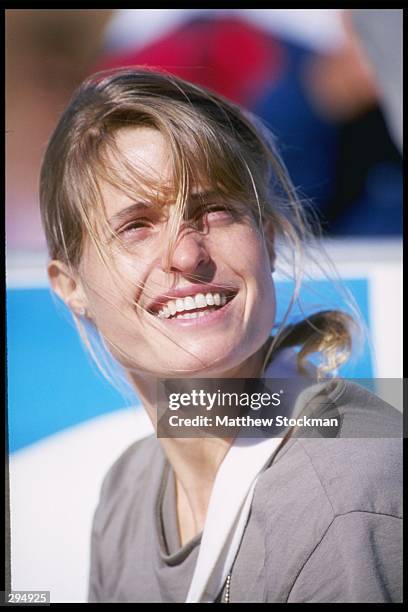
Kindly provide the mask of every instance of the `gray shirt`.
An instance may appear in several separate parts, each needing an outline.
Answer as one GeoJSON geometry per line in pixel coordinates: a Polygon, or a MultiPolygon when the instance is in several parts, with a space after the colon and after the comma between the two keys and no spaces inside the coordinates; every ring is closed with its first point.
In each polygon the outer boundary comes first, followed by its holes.
{"type": "MultiPolygon", "coordinates": [[[[374,395],[353,383],[336,386],[329,394],[341,416],[341,426],[335,438],[290,438],[280,449],[258,480],[245,530],[232,570],[230,602],[400,602],[402,598],[402,435],[400,415],[374,395]],[[367,437],[367,422],[370,428],[368,436],[383,435],[400,437],[367,437]],[[362,437],[342,437],[354,434],[362,437]]],[[[201,533],[181,547],[177,528],[175,482],[173,471],[156,437],[152,435],[131,445],[118,459],[105,476],[94,517],[91,539],[91,564],[88,602],[183,602],[189,589],[200,545],[201,533]]],[[[224,592],[217,599],[222,601],[224,592]]]]}

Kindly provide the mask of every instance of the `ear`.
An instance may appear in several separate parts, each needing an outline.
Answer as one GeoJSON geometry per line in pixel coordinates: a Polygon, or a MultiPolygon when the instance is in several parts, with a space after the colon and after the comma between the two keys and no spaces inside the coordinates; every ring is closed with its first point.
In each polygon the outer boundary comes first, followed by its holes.
{"type": "Polygon", "coordinates": [[[276,253],[275,250],[275,230],[273,222],[271,219],[267,219],[264,223],[264,233],[271,266],[271,272],[274,272],[275,268],[276,253]]]}
{"type": "Polygon", "coordinates": [[[80,316],[87,315],[88,305],[87,298],[79,278],[66,264],[58,260],[53,260],[49,262],[47,270],[49,279],[53,290],[59,297],[75,315],[80,316]]]}

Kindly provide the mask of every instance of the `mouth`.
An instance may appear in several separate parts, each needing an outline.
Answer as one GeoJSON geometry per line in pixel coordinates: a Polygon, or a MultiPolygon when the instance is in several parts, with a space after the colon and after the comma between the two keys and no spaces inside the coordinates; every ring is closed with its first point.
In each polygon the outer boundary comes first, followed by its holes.
{"type": "Polygon", "coordinates": [[[197,293],[193,295],[189,295],[168,301],[164,304],[157,306],[155,312],[150,313],[165,322],[189,322],[193,320],[203,322],[212,319],[216,313],[218,315],[227,310],[237,294],[237,291],[224,291],[217,292],[197,293]]]}

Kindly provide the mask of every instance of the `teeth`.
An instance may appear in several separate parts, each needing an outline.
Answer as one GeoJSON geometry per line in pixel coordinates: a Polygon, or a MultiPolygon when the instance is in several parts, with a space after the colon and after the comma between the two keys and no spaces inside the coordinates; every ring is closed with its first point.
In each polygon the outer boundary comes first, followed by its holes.
{"type": "Polygon", "coordinates": [[[204,294],[200,293],[196,294],[196,295],[194,299],[195,303],[195,307],[198,308],[206,307],[207,306],[207,302],[205,297],[204,294]]]}
{"type": "Polygon", "coordinates": [[[195,299],[192,297],[188,296],[184,298],[184,309],[187,310],[192,310],[196,308],[195,299]]]}
{"type": "Polygon", "coordinates": [[[212,294],[211,293],[207,293],[206,296],[206,302],[209,306],[213,306],[214,304],[214,298],[212,294]]]}
{"type": "Polygon", "coordinates": [[[209,313],[214,311],[216,309],[214,308],[209,308],[204,311],[200,311],[192,313],[187,312],[182,314],[177,314],[175,318],[178,319],[183,318],[181,319],[199,318],[205,316],[209,313]]]}
{"type": "Polygon", "coordinates": [[[170,301],[167,305],[171,315],[173,315],[172,316],[176,314],[177,310],[176,302],[172,301],[170,301]]]}
{"type": "Polygon", "coordinates": [[[215,293],[208,293],[204,295],[203,293],[199,293],[194,296],[188,296],[171,301],[170,301],[159,310],[157,316],[160,318],[167,318],[176,316],[176,318],[182,317],[183,318],[194,318],[197,316],[203,316],[206,312],[210,312],[215,309],[210,307],[215,306],[224,306],[227,301],[227,297],[225,294],[215,293]],[[197,309],[198,308],[206,309],[205,312],[193,313],[186,313],[184,312],[197,309]],[[185,313],[181,316],[179,313],[185,313]]]}
{"type": "Polygon", "coordinates": [[[177,299],[176,302],[176,306],[177,312],[181,312],[184,311],[184,300],[182,299],[177,299]]]}

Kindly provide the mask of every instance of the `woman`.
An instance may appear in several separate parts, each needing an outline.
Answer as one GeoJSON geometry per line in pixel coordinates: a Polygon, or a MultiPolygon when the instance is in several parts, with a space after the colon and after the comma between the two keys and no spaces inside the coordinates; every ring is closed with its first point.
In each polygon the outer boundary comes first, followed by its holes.
{"type": "Polygon", "coordinates": [[[339,311],[322,311],[296,324],[285,325],[300,286],[303,246],[309,235],[303,212],[272,142],[258,122],[221,97],[176,78],[144,69],[95,74],[82,85],[60,120],[46,151],[41,178],[41,210],[51,258],[48,269],[52,287],[70,308],[81,333],[93,353],[92,331],[119,365],[158,430],[159,381],[177,378],[181,390],[194,380],[288,379],[280,411],[288,416],[323,407],[341,417],[333,438],[304,439],[292,425],[261,439],[193,430],[192,437],[168,431],[134,443],[112,466],[104,480],[93,522],[89,602],[181,602],[185,601],[278,602],[398,601],[400,596],[400,471],[399,420],[392,411],[387,418],[388,439],[384,439],[381,422],[387,405],[360,387],[338,381],[316,382],[323,372],[334,372],[351,347],[351,317],[339,311]],[[286,316],[272,337],[276,314],[273,272],[287,257],[294,267],[295,290],[286,316]],[[307,358],[313,352],[322,357],[315,372],[307,358]]]}

